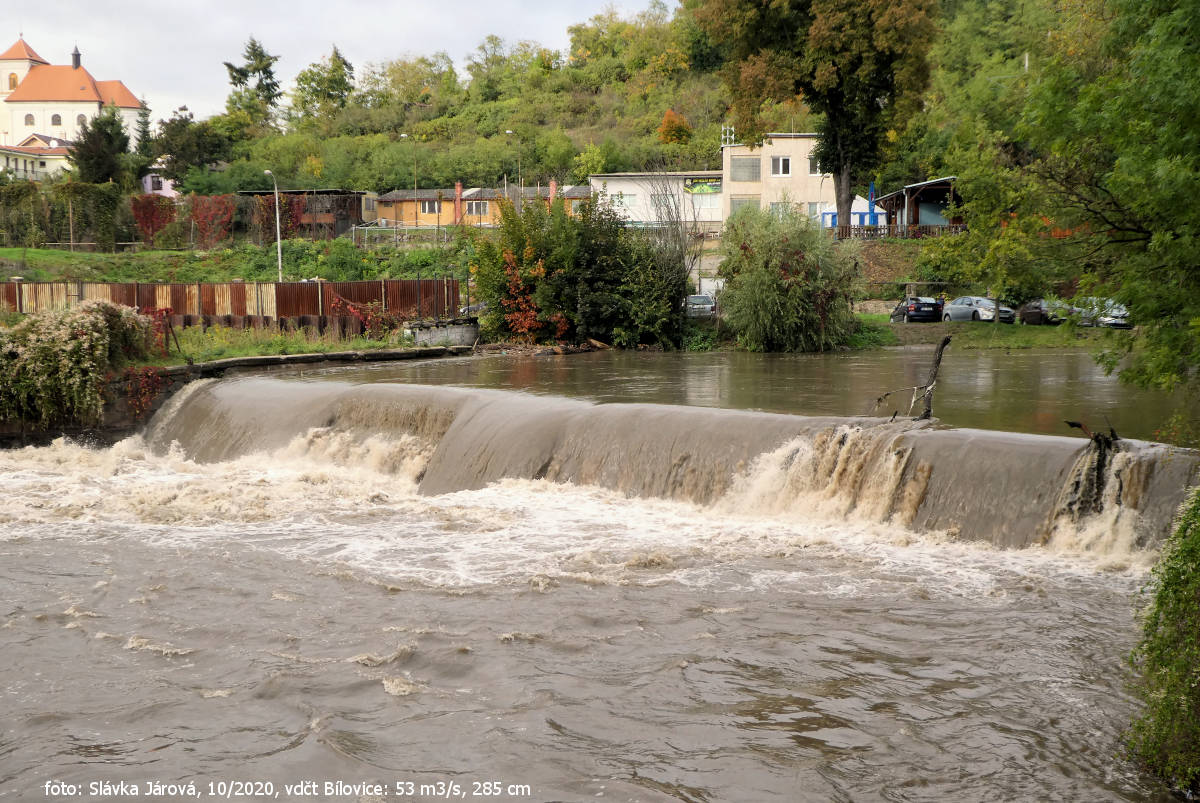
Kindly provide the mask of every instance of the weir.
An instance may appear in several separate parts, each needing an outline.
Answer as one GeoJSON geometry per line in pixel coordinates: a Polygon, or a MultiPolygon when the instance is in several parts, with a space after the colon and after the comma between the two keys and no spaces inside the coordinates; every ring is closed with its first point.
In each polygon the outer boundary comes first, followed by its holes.
{"type": "Polygon", "coordinates": [[[346,445],[385,437],[412,454],[394,465],[414,466],[421,494],[439,494],[478,488],[509,477],[600,486],[632,496],[674,499],[731,512],[866,519],[1015,549],[1045,543],[1101,551],[1152,548],[1171,530],[1172,518],[1188,487],[1200,480],[1200,452],[1141,441],[1120,440],[1098,470],[1090,440],[943,427],[934,422],[891,421],[882,418],[807,417],[721,409],[645,404],[605,404],[503,391],[397,384],[360,385],[247,378],[197,383],[173,399],[153,419],[144,436],[160,452],[177,443],[187,457],[206,463],[280,450],[303,438],[308,446],[336,437],[343,460],[346,445]]]}

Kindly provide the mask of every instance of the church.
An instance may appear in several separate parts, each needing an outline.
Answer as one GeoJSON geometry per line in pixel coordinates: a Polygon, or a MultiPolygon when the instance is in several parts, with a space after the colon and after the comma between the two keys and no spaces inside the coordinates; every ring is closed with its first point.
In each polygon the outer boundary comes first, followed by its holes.
{"type": "Polygon", "coordinates": [[[109,104],[116,107],[133,144],[136,139],[136,125],[140,101],[120,80],[97,81],[82,65],[80,51],[75,47],[69,65],[52,65],[36,53],[23,39],[19,39],[0,55],[0,170],[7,170],[18,179],[38,180],[52,176],[67,167],[66,156],[82,125],[109,104]]]}

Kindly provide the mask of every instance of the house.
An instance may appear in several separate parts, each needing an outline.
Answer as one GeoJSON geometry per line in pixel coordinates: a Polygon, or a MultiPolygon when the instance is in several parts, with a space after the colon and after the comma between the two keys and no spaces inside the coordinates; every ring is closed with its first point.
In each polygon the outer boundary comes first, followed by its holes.
{"type": "Polygon", "coordinates": [[[589,185],[568,186],[560,189],[553,179],[548,186],[525,187],[518,189],[514,184],[502,190],[489,188],[463,188],[459,181],[453,189],[406,189],[394,190],[378,197],[375,203],[376,220],[379,226],[397,228],[462,225],[489,227],[500,223],[500,202],[506,199],[515,204],[519,198],[526,204],[540,201],[548,207],[557,197],[566,201],[568,213],[574,213],[582,201],[591,197],[592,191],[589,185]]]}
{"type": "Polygon", "coordinates": [[[955,210],[961,206],[962,200],[955,187],[956,176],[949,176],[912,184],[877,198],[877,205],[886,210],[895,224],[895,236],[928,236],[961,231],[965,228],[962,217],[955,210]]]}
{"type": "Polygon", "coordinates": [[[7,171],[14,179],[38,181],[52,177],[65,169],[69,169],[68,155],[72,142],[58,139],[44,134],[31,134],[16,145],[0,145],[0,170],[7,171]]]}
{"type": "Polygon", "coordinates": [[[34,51],[23,39],[19,39],[0,55],[0,145],[20,147],[32,134],[63,142],[72,142],[78,139],[81,125],[95,116],[106,106],[115,106],[135,145],[137,116],[141,103],[120,80],[97,80],[82,66],[80,51],[75,47],[70,65],[52,65],[34,51]]]}
{"type": "Polygon", "coordinates": [[[813,153],[819,135],[813,133],[773,133],[765,135],[761,146],[752,147],[734,142],[728,129],[722,147],[722,171],[724,182],[722,221],[749,203],[765,209],[779,209],[785,204],[798,205],[808,216],[820,220],[822,213],[836,208],[835,182],[831,175],[821,173],[813,153]]]}
{"type": "Polygon", "coordinates": [[[162,159],[158,159],[151,166],[151,172],[147,173],[140,181],[143,194],[155,194],[174,199],[179,198],[180,194],[175,188],[172,180],[164,176],[161,171],[167,166],[162,159]]]}
{"type": "Polygon", "coordinates": [[[723,175],[721,170],[698,170],[638,173],[632,172],[597,174],[588,176],[592,193],[607,195],[616,210],[633,226],[655,226],[675,220],[694,226],[699,232],[718,233],[722,225],[723,193],[723,175]]]}

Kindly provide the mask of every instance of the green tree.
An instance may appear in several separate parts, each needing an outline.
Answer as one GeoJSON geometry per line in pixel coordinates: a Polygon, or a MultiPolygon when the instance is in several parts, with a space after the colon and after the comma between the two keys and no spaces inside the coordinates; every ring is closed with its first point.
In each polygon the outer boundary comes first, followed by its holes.
{"type": "Polygon", "coordinates": [[[329,117],[334,111],[344,108],[354,88],[354,67],[343,56],[335,45],[329,57],[309,65],[296,76],[296,87],[292,94],[292,113],[301,120],[309,120],[320,117],[329,117]]]}
{"type": "Polygon", "coordinates": [[[849,255],[804,215],[791,207],[779,214],[747,206],[729,220],[722,235],[720,275],[726,280],[720,298],[725,317],[743,346],[752,351],[824,351],[844,345],[857,326],[850,304],[858,271],[849,255]]]}
{"type": "Polygon", "coordinates": [[[1140,329],[1107,354],[1107,365],[1113,369],[1127,353],[1122,378],[1167,389],[1183,386],[1200,393],[1200,233],[1200,225],[1189,208],[1200,184],[1200,85],[1193,78],[1200,70],[1200,56],[1192,33],[1200,27],[1200,6],[1189,0],[1115,0],[1106,4],[1083,2],[1078,17],[1068,19],[1053,59],[1032,86],[1016,132],[1032,155],[1026,170],[1045,192],[1045,214],[1061,229],[1071,232],[1077,258],[1084,267],[1083,283],[1091,294],[1113,296],[1126,305],[1140,329]],[[1108,24],[1103,12],[1116,12],[1108,24]]]}
{"type": "Polygon", "coordinates": [[[701,0],[695,16],[714,41],[729,48],[730,58],[723,72],[733,98],[734,123],[742,140],[752,144],[764,135],[761,116],[764,101],[782,102],[800,96],[811,109],[823,116],[817,127],[820,137],[815,151],[823,170],[833,174],[839,220],[849,220],[855,185],[864,183],[879,162],[888,124],[924,86],[928,76],[926,54],[934,33],[935,0],[810,0],[764,4],[756,0],[701,0]]]}
{"type": "Polygon", "coordinates": [[[149,158],[153,155],[153,139],[150,120],[150,109],[143,99],[139,106],[137,121],[135,132],[136,136],[136,152],[141,156],[149,158]]]}
{"type": "Polygon", "coordinates": [[[244,64],[238,65],[225,61],[232,89],[226,101],[227,133],[241,133],[236,138],[260,134],[271,128],[275,111],[282,93],[274,73],[274,65],[280,57],[268,53],[260,42],[252,36],[248,41],[243,52],[244,64]]]}
{"type": "Polygon", "coordinates": [[[124,181],[126,164],[124,158],[129,148],[129,135],[115,106],[107,106],[91,119],[81,124],[78,136],[68,155],[68,160],[75,172],[75,179],[81,182],[97,184],[111,181],[117,183],[124,181]]]}
{"type": "Polygon", "coordinates": [[[159,133],[154,143],[154,155],[163,158],[165,164],[163,175],[178,182],[193,168],[205,169],[221,161],[228,160],[231,155],[231,141],[209,121],[196,122],[190,112],[182,107],[174,113],[170,119],[159,123],[159,133]]]}

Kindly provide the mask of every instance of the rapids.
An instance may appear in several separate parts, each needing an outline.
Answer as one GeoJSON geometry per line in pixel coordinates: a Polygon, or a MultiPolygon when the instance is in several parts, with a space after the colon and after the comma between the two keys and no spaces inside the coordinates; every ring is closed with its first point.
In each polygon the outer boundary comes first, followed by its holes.
{"type": "Polygon", "coordinates": [[[231,780],[270,783],[282,799],[435,799],[446,784],[508,800],[1166,800],[1165,792],[1120,757],[1122,731],[1135,705],[1125,690],[1124,656],[1134,641],[1138,591],[1183,489],[1197,478],[1195,453],[1129,440],[1097,472],[1087,441],[830,416],[812,417],[648,404],[608,404],[481,389],[248,378],[194,383],[162,409],[143,435],[100,450],[67,442],[0,453],[0,676],[6,709],[0,724],[0,799],[46,799],[46,782],[81,783],[85,800],[89,783],[195,782],[202,800],[231,780]],[[316,797],[294,791],[307,782],[346,784],[316,797]],[[387,798],[362,793],[362,782],[386,784],[387,798]]]}

